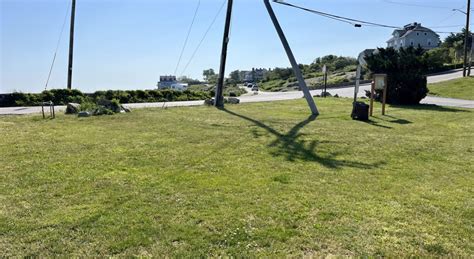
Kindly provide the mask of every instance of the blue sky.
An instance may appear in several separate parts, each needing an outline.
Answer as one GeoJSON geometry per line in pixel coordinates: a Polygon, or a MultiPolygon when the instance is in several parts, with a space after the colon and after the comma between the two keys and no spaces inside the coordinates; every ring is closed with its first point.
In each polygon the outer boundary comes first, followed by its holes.
{"type": "MultiPolygon", "coordinates": [[[[153,89],[160,75],[173,73],[198,0],[77,0],[76,13],[75,51],[73,87],[86,92],[102,89],[153,89]]],[[[63,22],[70,0],[0,0],[1,18],[0,30],[1,36],[1,72],[0,92],[22,91],[27,92],[39,92],[43,90],[63,22]]],[[[299,63],[311,63],[316,57],[330,54],[355,56],[365,48],[384,47],[392,32],[391,29],[369,27],[357,28],[295,9],[275,4],[274,9],[278,16],[299,63]]],[[[286,0],[292,3],[340,15],[399,26],[416,21],[428,26],[458,26],[434,29],[440,31],[459,31],[465,22],[465,15],[450,9],[464,7],[467,0],[397,0],[395,2],[433,6],[423,7],[394,4],[386,0],[286,0]]],[[[245,70],[254,67],[288,67],[289,63],[266,11],[262,0],[234,0],[234,11],[226,74],[235,69],[245,70]]],[[[225,11],[224,8],[184,75],[201,79],[203,69],[212,68],[218,70],[225,11]]],[[[222,4],[224,0],[201,0],[201,5],[178,75],[184,67],[202,36],[222,4]]],[[[59,49],[49,88],[64,88],[66,83],[68,40],[69,23],[67,23],[59,49]]]]}

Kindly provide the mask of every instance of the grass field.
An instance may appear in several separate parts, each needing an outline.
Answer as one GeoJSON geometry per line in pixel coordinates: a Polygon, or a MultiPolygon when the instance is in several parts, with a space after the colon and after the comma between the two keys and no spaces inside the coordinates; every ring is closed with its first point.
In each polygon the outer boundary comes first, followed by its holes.
{"type": "Polygon", "coordinates": [[[456,79],[439,83],[431,84],[428,87],[431,95],[443,97],[448,97],[469,100],[474,100],[474,77],[456,79]]]}
{"type": "Polygon", "coordinates": [[[130,114],[80,119],[63,115],[54,120],[42,120],[39,115],[19,117],[0,117],[0,202],[0,252],[2,256],[107,256],[211,256],[228,255],[279,256],[341,255],[384,256],[449,256],[469,257],[474,254],[474,111],[432,106],[406,107],[388,107],[388,116],[378,116],[369,123],[350,120],[350,99],[317,99],[322,115],[315,120],[308,118],[308,110],[303,100],[228,106],[228,110],[217,110],[211,107],[136,110],[130,114]]]}

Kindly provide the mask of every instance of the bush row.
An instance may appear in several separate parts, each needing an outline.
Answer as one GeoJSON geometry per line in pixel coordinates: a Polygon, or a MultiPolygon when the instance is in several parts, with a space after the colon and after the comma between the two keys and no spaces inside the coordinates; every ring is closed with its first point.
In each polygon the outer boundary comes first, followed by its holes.
{"type": "Polygon", "coordinates": [[[43,102],[47,102],[51,101],[56,105],[64,105],[71,102],[77,103],[96,102],[99,100],[111,100],[115,99],[122,103],[166,102],[175,101],[205,100],[211,97],[210,92],[198,91],[193,91],[187,90],[183,91],[167,90],[128,90],[126,91],[118,90],[98,91],[92,94],[85,94],[78,90],[54,89],[37,94],[17,92],[0,96],[0,107],[29,106],[35,106],[39,105],[43,102]]]}

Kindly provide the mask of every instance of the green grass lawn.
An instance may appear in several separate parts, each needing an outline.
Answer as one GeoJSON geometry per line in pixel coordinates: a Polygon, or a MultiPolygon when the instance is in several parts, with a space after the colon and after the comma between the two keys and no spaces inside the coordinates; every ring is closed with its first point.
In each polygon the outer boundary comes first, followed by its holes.
{"type": "Polygon", "coordinates": [[[468,78],[464,78],[447,81],[439,83],[431,84],[428,87],[431,95],[443,97],[448,97],[469,100],[474,100],[474,77],[470,77],[468,78]]]}
{"type": "Polygon", "coordinates": [[[356,255],[369,256],[473,256],[474,250],[474,111],[432,106],[406,107],[388,107],[388,116],[378,116],[370,123],[350,120],[351,103],[349,99],[317,99],[322,115],[315,120],[308,118],[308,108],[303,100],[228,106],[228,110],[218,110],[211,107],[136,110],[130,114],[79,119],[75,117],[62,115],[54,120],[42,120],[39,115],[31,116],[0,117],[0,202],[0,252],[2,256],[92,256],[118,255],[191,257],[229,255],[280,256],[356,255]]]}

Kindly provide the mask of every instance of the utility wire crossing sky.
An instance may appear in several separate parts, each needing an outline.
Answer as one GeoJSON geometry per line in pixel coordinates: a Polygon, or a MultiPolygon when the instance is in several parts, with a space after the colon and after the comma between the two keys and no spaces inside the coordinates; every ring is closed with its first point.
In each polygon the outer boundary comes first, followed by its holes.
{"type": "MultiPolygon", "coordinates": [[[[76,14],[73,87],[85,92],[108,89],[154,89],[160,75],[176,74],[201,79],[203,70],[209,68],[218,69],[225,14],[222,10],[226,0],[77,0],[76,14]]],[[[466,0],[401,1],[381,0],[287,0],[286,3],[314,11],[310,12],[275,3],[274,8],[299,63],[311,63],[316,57],[332,54],[346,56],[357,56],[359,52],[367,48],[384,47],[394,28],[413,22],[420,22],[425,26],[441,32],[459,32],[464,26],[466,15],[452,9],[465,10],[466,0]],[[361,23],[360,29],[353,26],[361,23]]],[[[48,81],[48,88],[65,88],[67,74],[68,30],[63,28],[64,20],[67,28],[70,9],[70,0],[49,0],[39,1],[17,0],[1,0],[0,4],[1,20],[1,49],[0,92],[22,91],[27,92],[41,92],[48,81]],[[53,58],[54,66],[50,72],[53,58]]],[[[247,70],[256,67],[270,68],[277,67],[290,67],[289,63],[262,1],[258,0],[235,0],[226,71],[247,70]]]]}

